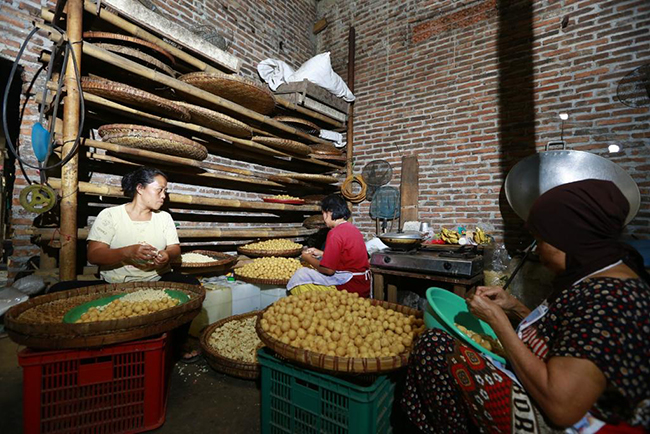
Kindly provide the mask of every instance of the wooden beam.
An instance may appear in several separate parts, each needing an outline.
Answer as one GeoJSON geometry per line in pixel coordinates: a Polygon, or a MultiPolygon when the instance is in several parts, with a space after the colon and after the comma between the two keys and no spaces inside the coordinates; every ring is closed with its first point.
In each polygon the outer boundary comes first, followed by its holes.
{"type": "MultiPolygon", "coordinates": [[[[311,235],[319,231],[316,229],[309,229],[300,227],[292,229],[280,229],[252,227],[248,228],[227,228],[219,229],[212,227],[203,227],[205,228],[177,229],[178,236],[182,239],[190,238],[205,239],[219,239],[238,238],[243,239],[297,237],[311,235]]],[[[32,227],[25,229],[16,230],[17,235],[36,235],[45,240],[60,240],[60,232],[58,228],[38,228],[32,227]]],[[[78,228],[78,239],[82,240],[87,238],[90,228],[78,228]]]]}
{"type": "Polygon", "coordinates": [[[401,179],[400,188],[401,207],[400,212],[400,220],[402,224],[407,221],[418,221],[418,203],[419,191],[418,176],[419,168],[417,156],[412,156],[406,156],[402,157],[401,179]]]}
{"type": "Polygon", "coordinates": [[[322,31],[328,26],[328,22],[327,18],[324,17],[316,22],[313,27],[313,34],[316,35],[322,31]]]}

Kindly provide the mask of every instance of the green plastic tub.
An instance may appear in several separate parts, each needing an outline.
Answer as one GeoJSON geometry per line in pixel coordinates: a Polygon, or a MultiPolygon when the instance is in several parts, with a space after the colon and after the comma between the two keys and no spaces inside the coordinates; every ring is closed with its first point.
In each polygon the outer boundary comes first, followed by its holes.
{"type": "Polygon", "coordinates": [[[503,363],[507,363],[504,358],[492,352],[487,350],[475,342],[459,330],[454,324],[456,323],[462,325],[468,329],[481,334],[487,335],[497,340],[496,335],[489,325],[483,321],[475,317],[469,312],[465,299],[462,298],[447,290],[435,287],[432,287],[427,290],[427,298],[429,305],[424,314],[425,325],[429,328],[438,328],[446,331],[453,336],[464,341],[473,348],[503,363]]]}

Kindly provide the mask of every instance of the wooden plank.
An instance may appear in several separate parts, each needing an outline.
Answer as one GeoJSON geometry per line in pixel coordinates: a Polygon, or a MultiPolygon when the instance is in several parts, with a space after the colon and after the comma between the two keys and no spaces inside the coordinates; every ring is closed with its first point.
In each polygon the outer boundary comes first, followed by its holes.
{"type": "Polygon", "coordinates": [[[328,25],[329,24],[327,19],[326,17],[319,20],[314,24],[313,29],[313,34],[316,35],[325,29],[328,25]]]}
{"type": "Polygon", "coordinates": [[[419,193],[418,178],[419,166],[417,156],[402,156],[401,180],[400,187],[401,207],[400,212],[401,222],[414,221],[418,221],[418,199],[419,193]]]}
{"type": "Polygon", "coordinates": [[[458,285],[462,285],[473,286],[483,281],[483,274],[481,273],[469,279],[457,277],[413,272],[402,271],[398,270],[382,268],[371,265],[370,270],[373,275],[373,279],[375,279],[377,275],[390,275],[421,279],[455,284],[458,285]]]}
{"type": "Polygon", "coordinates": [[[133,0],[102,0],[102,2],[110,6],[124,16],[136,23],[180,45],[197,55],[213,62],[220,68],[235,73],[239,72],[242,64],[242,60],[231,54],[224,51],[213,45],[179,25],[148,9],[138,2],[133,0]]]}

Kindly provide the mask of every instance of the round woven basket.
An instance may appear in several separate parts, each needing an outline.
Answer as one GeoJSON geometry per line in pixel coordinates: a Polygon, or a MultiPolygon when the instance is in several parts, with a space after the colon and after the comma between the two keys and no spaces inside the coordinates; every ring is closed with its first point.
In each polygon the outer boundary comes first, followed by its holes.
{"type": "Polygon", "coordinates": [[[329,144],[316,144],[310,146],[311,150],[311,154],[320,155],[335,155],[339,156],[343,153],[334,146],[329,144]]]}
{"type": "Polygon", "coordinates": [[[236,262],[238,257],[221,252],[217,252],[206,250],[194,250],[187,253],[193,253],[202,254],[214,258],[214,261],[201,263],[182,263],[182,255],[172,261],[172,265],[180,267],[181,269],[188,268],[197,268],[220,267],[226,267],[236,262]]]}
{"type": "Polygon", "coordinates": [[[238,253],[251,257],[269,257],[273,256],[278,257],[296,257],[300,255],[302,251],[302,247],[294,249],[286,250],[262,250],[250,249],[245,246],[239,246],[237,249],[238,253]]]}
{"type": "Polygon", "coordinates": [[[258,143],[264,144],[274,148],[280,150],[300,155],[307,155],[311,152],[311,148],[307,145],[293,140],[286,139],[273,137],[259,136],[255,136],[252,140],[258,143]]]}
{"type": "Polygon", "coordinates": [[[147,41],[131,36],[124,35],[116,33],[91,31],[83,32],[83,39],[97,39],[106,41],[110,41],[118,45],[118,43],[147,49],[161,58],[173,65],[175,64],[175,58],[167,51],[157,45],[147,41]]]}
{"type": "Polygon", "coordinates": [[[199,160],[204,160],[208,154],[206,147],[194,141],[178,135],[165,131],[150,127],[128,124],[110,124],[99,127],[98,131],[103,140],[115,144],[167,154],[199,160]]]}
{"type": "Polygon", "coordinates": [[[125,84],[103,79],[86,77],[82,77],[81,83],[83,91],[114,101],[137,107],[166,117],[170,117],[184,121],[190,121],[190,112],[185,108],[172,101],[142,90],[125,84]]]}
{"type": "Polygon", "coordinates": [[[188,74],[182,75],[179,80],[236,103],[247,108],[263,114],[269,114],[275,109],[275,99],[273,95],[269,90],[253,81],[237,75],[231,75],[214,72],[194,72],[188,74]]]}
{"type": "Polygon", "coordinates": [[[328,175],[316,174],[310,174],[288,173],[281,173],[280,176],[292,179],[322,183],[326,183],[329,184],[338,182],[337,178],[328,175]]]}
{"type": "Polygon", "coordinates": [[[300,118],[291,116],[275,116],[273,119],[284,123],[308,134],[317,134],[320,132],[320,128],[316,124],[305,119],[300,118]]]}
{"type": "Polygon", "coordinates": [[[123,55],[136,62],[161,71],[172,77],[175,77],[174,70],[170,67],[154,57],[139,50],[138,49],[116,44],[104,43],[96,43],[95,46],[111,52],[123,55]]]}
{"type": "Polygon", "coordinates": [[[205,289],[201,286],[170,282],[134,282],[130,283],[98,285],[38,296],[11,308],[4,317],[4,323],[10,338],[18,344],[41,349],[66,349],[104,346],[143,338],[171,330],[192,320],[200,311],[205,295],[205,289]],[[154,289],[158,290],[171,289],[181,291],[189,296],[190,300],[185,303],[154,313],[123,319],[73,324],[63,323],[63,317],[72,308],[87,302],[114,295],[137,291],[143,289],[154,289]]]}
{"type": "Polygon", "coordinates": [[[190,113],[193,122],[217,131],[237,137],[248,138],[252,137],[252,128],[242,122],[224,114],[199,106],[179,101],[176,103],[187,109],[190,113]]]}
{"type": "MultiPolygon", "coordinates": [[[[260,339],[266,346],[287,359],[316,370],[328,372],[357,373],[361,374],[376,373],[387,373],[401,368],[407,365],[411,348],[398,356],[370,358],[352,358],[332,356],[314,352],[284,344],[263,331],[260,322],[266,309],[259,313],[256,325],[256,330],[260,339]]],[[[372,300],[372,305],[377,305],[419,318],[423,318],[423,312],[404,306],[377,300],[372,300]]]]}
{"type": "Polygon", "coordinates": [[[209,344],[209,339],[213,332],[228,322],[241,320],[258,315],[258,311],[254,311],[247,313],[228,317],[208,326],[201,335],[200,340],[200,345],[203,356],[211,367],[217,371],[240,378],[254,380],[260,376],[260,363],[255,363],[243,362],[220,355],[218,351],[209,344]]]}
{"type": "Polygon", "coordinates": [[[290,279],[267,279],[255,278],[245,277],[238,274],[235,269],[235,275],[236,279],[245,282],[255,284],[259,284],[274,285],[286,287],[290,279]]]}

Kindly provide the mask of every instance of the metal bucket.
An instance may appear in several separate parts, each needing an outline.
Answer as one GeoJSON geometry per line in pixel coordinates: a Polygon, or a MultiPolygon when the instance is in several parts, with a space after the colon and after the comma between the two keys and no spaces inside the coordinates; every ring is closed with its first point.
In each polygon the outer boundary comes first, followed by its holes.
{"type": "Polygon", "coordinates": [[[518,163],[511,169],[506,178],[505,185],[505,192],[508,202],[519,217],[526,221],[534,201],[543,193],[557,186],[585,179],[593,179],[608,180],[614,182],[628,200],[630,208],[625,224],[629,223],[636,215],[640,206],[640,194],[637,184],[620,166],[604,158],[588,152],[569,150],[548,151],[529,156],[518,163]]]}

